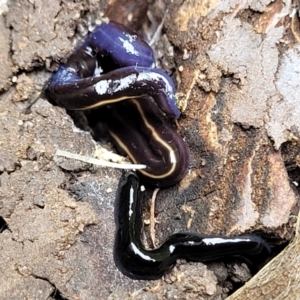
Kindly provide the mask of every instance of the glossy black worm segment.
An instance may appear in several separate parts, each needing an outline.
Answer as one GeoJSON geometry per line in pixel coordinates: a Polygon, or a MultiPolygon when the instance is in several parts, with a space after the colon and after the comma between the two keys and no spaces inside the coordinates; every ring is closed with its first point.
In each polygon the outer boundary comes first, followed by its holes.
{"type": "Polygon", "coordinates": [[[193,233],[178,233],[171,236],[158,248],[154,250],[146,250],[142,244],[141,239],[141,230],[142,226],[141,213],[141,199],[142,195],[141,188],[138,176],[133,172],[129,172],[123,174],[119,184],[116,202],[115,216],[116,222],[116,234],[114,254],[116,264],[123,274],[131,278],[136,279],[150,280],[161,278],[165,273],[169,271],[177,259],[182,258],[193,261],[212,261],[222,259],[239,258],[255,265],[263,263],[269,256],[271,251],[269,245],[262,239],[255,235],[248,235],[246,234],[234,237],[212,236],[193,233]]]}
{"type": "Polygon", "coordinates": [[[160,109],[148,99],[141,99],[137,100],[132,100],[117,104],[116,107],[112,109],[110,117],[107,121],[108,127],[111,135],[121,149],[128,154],[133,162],[147,165],[146,170],[139,170],[139,174],[143,175],[144,181],[152,185],[163,187],[171,185],[180,181],[188,168],[189,160],[189,151],[186,144],[182,140],[181,135],[177,132],[175,127],[170,120],[166,119],[160,109]],[[134,139],[131,137],[134,133],[134,139]]]}
{"type": "Polygon", "coordinates": [[[134,66],[117,69],[105,74],[83,78],[79,78],[77,74],[77,69],[69,67],[61,66],[57,72],[52,77],[48,90],[48,94],[52,98],[60,105],[72,110],[82,109],[90,109],[115,103],[132,98],[137,98],[148,95],[153,97],[160,109],[170,118],[178,118],[180,113],[175,104],[175,97],[174,99],[175,88],[170,78],[162,71],[157,69],[134,66]]]}
{"type": "Polygon", "coordinates": [[[103,23],[95,28],[95,30],[89,34],[85,41],[69,58],[66,64],[62,65],[53,76],[48,87],[48,94],[59,104],[69,109],[88,109],[114,103],[131,98],[135,98],[147,95],[152,96],[158,105],[169,117],[178,118],[180,113],[176,105],[175,96],[175,87],[171,78],[164,72],[155,68],[152,49],[139,37],[120,24],[112,23],[103,23]]]}
{"type": "Polygon", "coordinates": [[[90,33],[83,44],[70,56],[65,64],[60,66],[58,70],[52,77],[46,91],[49,97],[62,106],[68,109],[87,109],[108,106],[106,120],[112,136],[121,149],[136,163],[147,165],[146,171],[141,171],[141,175],[151,184],[157,186],[170,186],[181,180],[187,171],[189,163],[189,152],[185,143],[174,125],[174,119],[179,117],[180,113],[176,105],[175,96],[175,87],[171,78],[163,71],[155,68],[152,49],[137,35],[121,25],[112,22],[102,24],[96,27],[94,31],[90,33]],[[119,105],[125,101],[126,105],[119,105]]]}

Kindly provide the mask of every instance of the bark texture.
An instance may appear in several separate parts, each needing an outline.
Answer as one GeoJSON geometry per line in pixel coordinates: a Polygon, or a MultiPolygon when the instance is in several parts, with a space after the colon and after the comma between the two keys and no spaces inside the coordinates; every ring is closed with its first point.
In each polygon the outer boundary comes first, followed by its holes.
{"type": "MultiPolygon", "coordinates": [[[[172,75],[177,86],[177,95],[182,112],[179,122],[180,130],[191,150],[191,164],[187,176],[176,186],[160,191],[156,203],[156,235],[159,243],[176,231],[187,230],[209,234],[229,235],[257,231],[274,245],[293,239],[288,247],[228,299],[296,299],[299,294],[299,227],[296,223],[298,216],[300,172],[299,82],[300,60],[298,3],[287,0],[232,1],[183,1],[159,0],[152,3],[145,1],[129,1],[9,0],[0,2],[0,263],[0,299],[7,299],[182,299],[224,299],[250,278],[249,269],[241,262],[201,264],[179,261],[176,267],[161,280],[153,282],[134,281],[125,277],[116,269],[113,259],[114,227],[114,198],[121,171],[97,168],[84,163],[60,158],[55,155],[57,149],[93,156],[96,150],[96,143],[92,136],[96,132],[86,121],[87,116],[82,114],[72,115],[77,125],[65,110],[50,103],[41,93],[53,70],[68,57],[75,46],[102,16],[121,22],[140,32],[154,47],[158,65],[172,75]],[[163,20],[163,31],[156,30],[163,20]]],[[[149,202],[146,198],[146,219],[149,202]]]]}

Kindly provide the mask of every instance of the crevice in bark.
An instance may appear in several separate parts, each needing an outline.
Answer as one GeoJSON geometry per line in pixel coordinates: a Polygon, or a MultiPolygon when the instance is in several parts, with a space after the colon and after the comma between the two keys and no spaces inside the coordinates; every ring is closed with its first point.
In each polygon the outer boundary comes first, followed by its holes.
{"type": "Polygon", "coordinates": [[[68,298],[64,297],[60,291],[55,285],[56,284],[54,284],[46,278],[34,275],[33,276],[34,278],[42,280],[47,282],[53,287],[53,291],[52,292],[47,299],[51,300],[55,299],[53,300],[68,300],[68,298]]]}
{"type": "Polygon", "coordinates": [[[0,233],[1,233],[6,230],[9,229],[7,222],[6,222],[2,216],[0,216],[0,233]]]}
{"type": "Polygon", "coordinates": [[[53,298],[51,299],[60,300],[68,300],[68,298],[64,297],[60,291],[54,286],[54,289],[50,296],[52,298],[48,298],[50,299],[53,298]]]}

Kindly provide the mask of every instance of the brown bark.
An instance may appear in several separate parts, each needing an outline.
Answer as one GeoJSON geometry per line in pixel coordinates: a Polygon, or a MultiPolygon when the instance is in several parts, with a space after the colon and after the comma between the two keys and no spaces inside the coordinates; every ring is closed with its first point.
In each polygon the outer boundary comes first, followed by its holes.
{"type": "MultiPolygon", "coordinates": [[[[138,6],[120,6],[119,2],[93,1],[14,1],[0,7],[0,108],[0,224],[6,222],[8,228],[0,233],[0,299],[59,299],[60,295],[69,299],[223,299],[233,291],[233,282],[244,283],[249,273],[244,265],[238,262],[213,264],[189,263],[180,262],[164,279],[154,282],[133,281],[123,276],[115,267],[112,254],[114,238],[114,199],[120,172],[108,169],[93,168],[86,164],[56,157],[54,152],[59,149],[92,156],[95,151],[95,144],[90,133],[78,130],[65,110],[51,104],[40,92],[60,61],[64,61],[73,48],[73,42],[86,32],[89,22],[94,23],[95,16],[106,15],[137,29],[147,38],[152,35],[165,15],[163,31],[154,46],[160,66],[173,76],[178,88],[178,96],[183,114],[179,121],[180,129],[191,151],[191,165],[188,175],[176,186],[159,192],[156,202],[156,232],[159,243],[175,231],[186,230],[209,234],[231,235],[258,230],[268,241],[290,240],[293,235],[299,200],[299,109],[298,105],[300,61],[298,14],[294,13],[291,1],[164,1],[149,4],[146,17],[146,2],[140,1],[138,6]]],[[[299,238],[297,234],[289,246],[229,299],[270,299],[274,296],[283,295],[282,299],[296,299],[299,288],[297,277],[299,267],[297,263],[299,238]]],[[[85,123],[85,117],[77,122],[85,123]]]]}

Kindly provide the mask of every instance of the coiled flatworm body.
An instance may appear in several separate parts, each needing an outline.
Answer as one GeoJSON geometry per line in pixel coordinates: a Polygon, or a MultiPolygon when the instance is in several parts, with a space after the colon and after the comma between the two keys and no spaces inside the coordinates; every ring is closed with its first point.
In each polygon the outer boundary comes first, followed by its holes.
{"type": "Polygon", "coordinates": [[[175,86],[171,78],[163,71],[155,68],[154,58],[152,50],[140,37],[122,25],[110,22],[102,24],[96,27],[94,31],[90,33],[84,43],[71,55],[66,63],[60,66],[58,70],[52,77],[47,89],[48,96],[65,108],[73,110],[82,109],[90,109],[104,106],[108,107],[106,120],[112,137],[121,149],[136,163],[146,164],[147,169],[140,172],[147,182],[156,186],[170,186],[181,180],[187,171],[189,163],[189,152],[186,144],[178,132],[173,120],[179,117],[180,113],[176,105],[175,96],[175,86]]]}
{"type": "MultiPolygon", "coordinates": [[[[173,121],[180,116],[175,99],[175,87],[171,78],[163,71],[155,68],[154,57],[151,48],[139,37],[124,26],[112,22],[99,25],[88,36],[85,41],[53,75],[47,89],[47,94],[60,105],[68,109],[89,109],[106,106],[107,110],[106,122],[111,135],[119,147],[123,151],[136,163],[148,165],[146,169],[139,173],[148,184],[161,187],[174,185],[181,180],[188,170],[189,162],[189,151],[185,142],[177,130],[173,121]]],[[[177,233],[168,238],[158,249],[146,250],[141,241],[141,200],[142,196],[139,177],[133,172],[123,174],[120,180],[116,202],[116,219],[115,260],[117,265],[124,274],[134,279],[157,279],[169,270],[178,258],[183,258],[196,261],[207,261],[238,257],[255,264],[263,262],[270,253],[270,248],[260,237],[253,235],[242,235],[235,237],[209,236],[193,233],[177,233]]]]}

